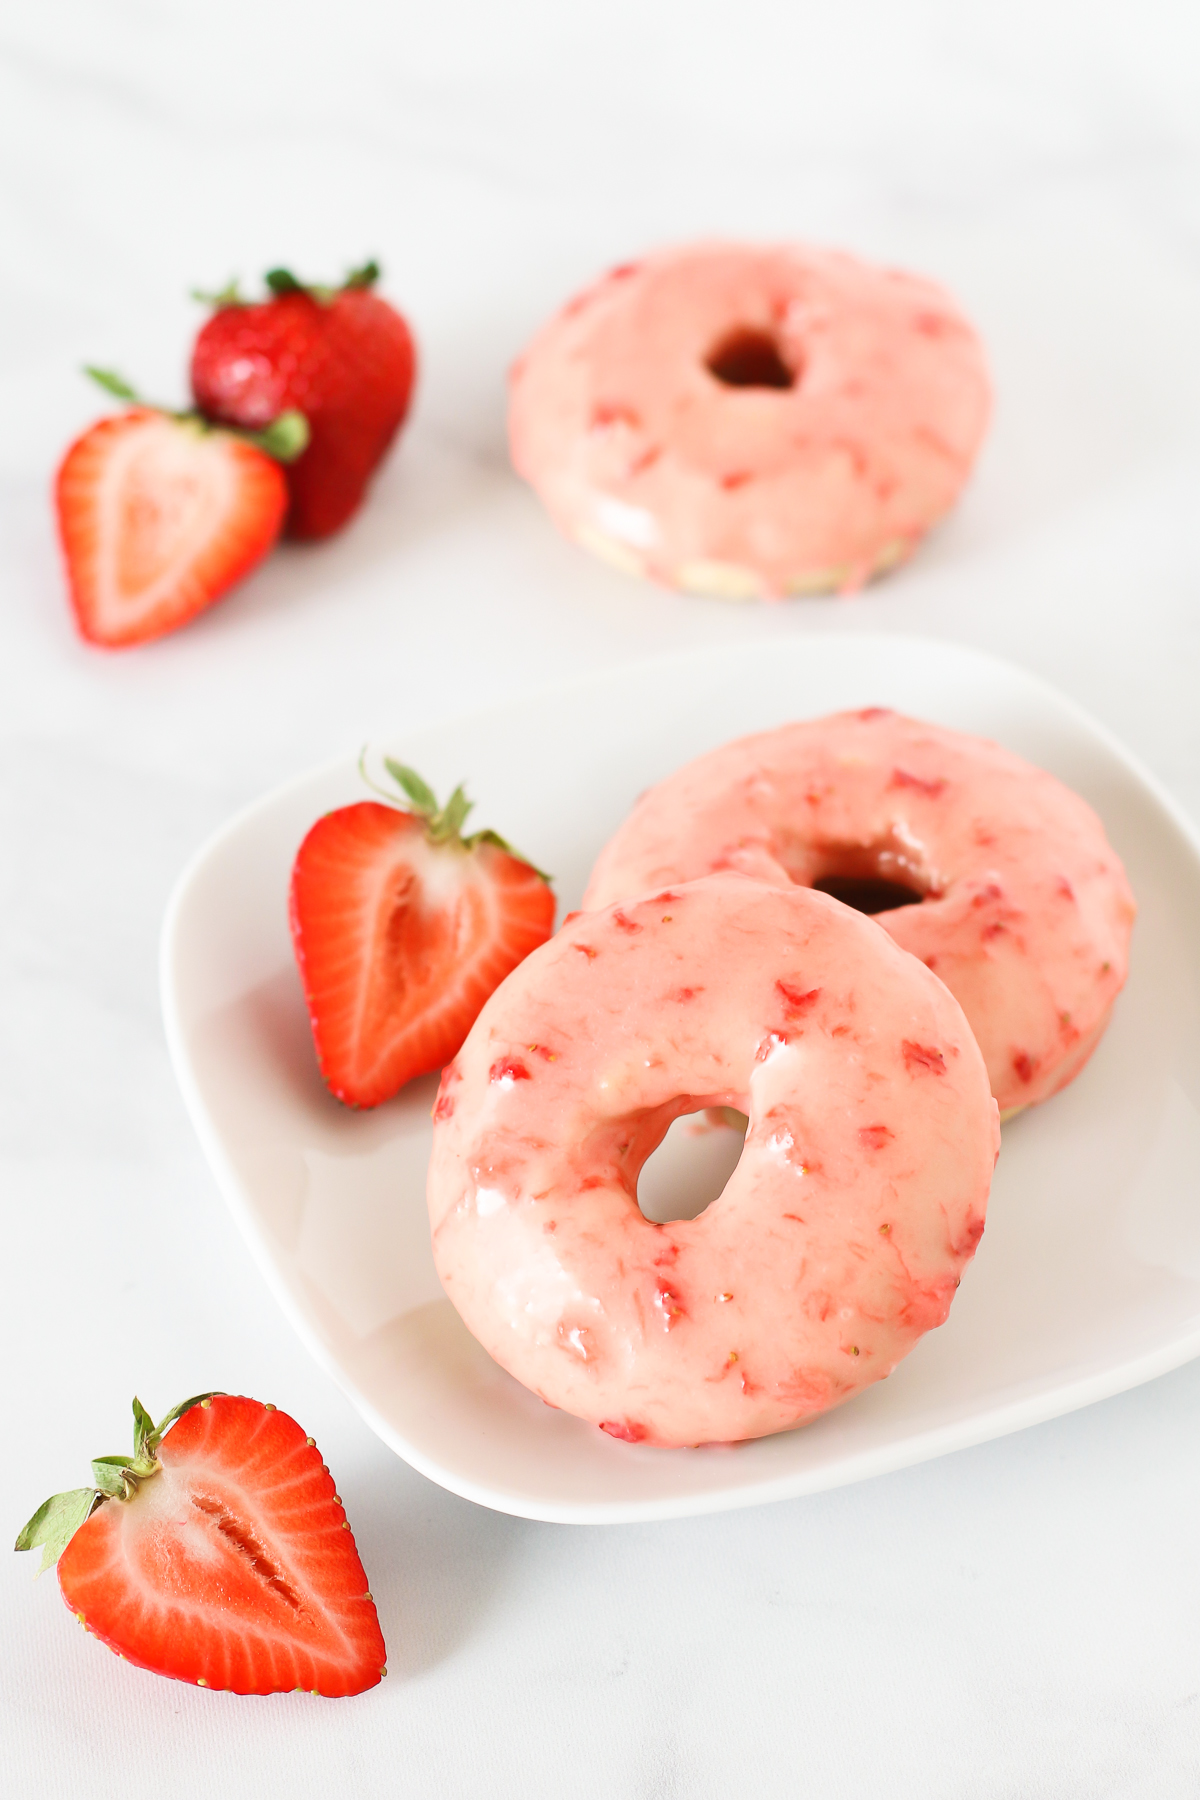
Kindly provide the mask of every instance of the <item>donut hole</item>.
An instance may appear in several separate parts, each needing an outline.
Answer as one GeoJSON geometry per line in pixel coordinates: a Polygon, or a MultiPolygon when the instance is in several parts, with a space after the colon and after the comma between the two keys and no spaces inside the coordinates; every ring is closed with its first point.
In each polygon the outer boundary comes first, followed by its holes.
{"type": "Polygon", "coordinates": [[[728,1106],[700,1110],[678,1116],[640,1170],[637,1185],[637,1202],[642,1213],[649,1221],[659,1224],[696,1218],[722,1194],[740,1159],[747,1126],[745,1115],[728,1106]]]}
{"type": "Polygon", "coordinates": [[[861,913],[873,915],[922,902],[927,896],[906,885],[879,877],[830,874],[818,878],[813,884],[814,888],[829,895],[861,913]]]}
{"type": "Polygon", "coordinates": [[[870,845],[848,845],[827,847],[819,858],[819,870],[811,880],[809,885],[861,913],[873,915],[924,902],[934,889],[928,872],[908,847],[893,839],[870,845]]]}
{"type": "Polygon", "coordinates": [[[718,340],[705,359],[705,368],[723,385],[740,388],[792,389],[800,373],[785,360],[777,338],[768,330],[750,326],[738,326],[718,340]]]}

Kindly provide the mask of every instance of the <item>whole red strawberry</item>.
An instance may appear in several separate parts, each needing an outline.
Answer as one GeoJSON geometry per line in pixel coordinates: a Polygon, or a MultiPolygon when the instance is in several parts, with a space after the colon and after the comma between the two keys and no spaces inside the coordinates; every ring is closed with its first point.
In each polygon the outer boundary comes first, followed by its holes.
{"type": "Polygon", "coordinates": [[[176,1406],[156,1427],[136,1397],[134,1453],[97,1458],[91,1463],[95,1485],[55,1496],[41,1506],[16,1539],[17,1551],[42,1547],[42,1570],[56,1563],[62,1597],[84,1627],[129,1663],[200,1686],[253,1695],[300,1689],[332,1697],[354,1695],[376,1685],[385,1673],[385,1648],[373,1602],[342,1504],[313,1440],[287,1414],[248,1398],[207,1393],[176,1406]]]}
{"type": "Polygon", "coordinates": [[[308,449],[286,470],[290,501],[286,530],[293,538],[318,539],[336,532],[358,509],[370,478],[407,414],[414,382],[416,358],[412,335],[403,317],[374,291],[379,268],[372,262],[351,273],[340,288],[303,285],[287,270],[272,270],[265,279],[272,298],[260,303],[244,303],[234,286],[213,298],[217,309],[196,337],[190,378],[196,403],[206,418],[260,431],[286,410],[304,413],[311,432],[308,449]]]}

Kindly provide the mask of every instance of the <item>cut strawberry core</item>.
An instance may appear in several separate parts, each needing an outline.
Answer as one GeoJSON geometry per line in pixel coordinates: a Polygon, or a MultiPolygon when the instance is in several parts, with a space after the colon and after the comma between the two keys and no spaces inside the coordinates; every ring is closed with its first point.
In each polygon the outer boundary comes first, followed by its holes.
{"type": "Polygon", "coordinates": [[[99,548],[108,568],[112,598],[141,605],[193,559],[217,528],[234,500],[234,471],[218,440],[207,443],[166,419],[149,419],[143,429],[130,437],[107,471],[112,490],[112,507],[99,548]]]}
{"type": "Polygon", "coordinates": [[[161,427],[152,422],[128,442],[125,458],[116,459],[110,473],[115,496],[107,545],[114,596],[137,603],[167,580],[197,552],[230,505],[234,474],[223,455],[204,454],[205,446],[181,437],[178,429],[163,421],[161,427]]]}

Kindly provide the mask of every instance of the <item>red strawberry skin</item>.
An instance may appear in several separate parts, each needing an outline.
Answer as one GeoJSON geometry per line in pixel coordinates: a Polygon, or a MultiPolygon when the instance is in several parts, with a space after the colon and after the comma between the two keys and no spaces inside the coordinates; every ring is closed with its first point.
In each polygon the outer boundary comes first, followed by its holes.
{"type": "Polygon", "coordinates": [[[359,507],[370,479],[408,412],[417,364],[412,336],[402,315],[368,287],[347,287],[323,300],[306,291],[290,292],[262,303],[221,306],[200,330],[193,349],[191,380],[197,406],[208,418],[258,431],[283,412],[294,407],[306,415],[311,435],[308,448],[285,472],[291,500],[286,532],[295,539],[321,539],[339,530],[359,507]]]}
{"type": "Polygon", "coordinates": [[[484,1003],[507,974],[552,932],[556,900],[546,881],[531,866],[492,842],[431,844],[420,817],[376,802],[363,802],[329,813],[310,830],[295,859],[290,890],[291,927],[321,1070],[333,1093],[349,1105],[368,1108],[389,1098],[408,1080],[442,1067],[456,1054],[484,1003]]]}
{"type": "Polygon", "coordinates": [[[71,602],[80,633],[91,643],[113,648],[140,644],[177,629],[218,600],[267,554],[279,536],[287,506],[287,488],[280,465],[264,452],[228,433],[208,430],[147,408],[136,408],[98,422],[70,446],[56,475],[56,510],[71,602]]]}
{"type": "Polygon", "coordinates": [[[187,1411],[167,1433],[158,1449],[159,1472],[141,1483],[130,1501],[107,1500],[73,1536],[57,1562],[65,1604],[110,1648],[139,1667],[194,1684],[249,1695],[301,1689],[329,1696],[353,1695],[377,1684],[385,1672],[386,1651],[364,1571],[331,1479],[313,1443],[289,1416],[247,1398],[218,1396],[187,1411]]]}

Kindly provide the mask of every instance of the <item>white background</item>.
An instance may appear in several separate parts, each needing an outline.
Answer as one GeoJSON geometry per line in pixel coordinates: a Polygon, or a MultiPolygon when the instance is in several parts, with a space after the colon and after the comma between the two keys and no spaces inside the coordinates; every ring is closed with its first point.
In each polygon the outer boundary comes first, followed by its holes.
{"type": "Polygon", "coordinates": [[[0,6],[0,1097],[6,1530],[127,1440],[133,1391],[155,1411],[211,1385],[274,1400],[316,1435],[346,1501],[389,1640],[389,1680],[354,1703],[207,1695],[124,1667],[78,1630],[28,1557],[0,1564],[0,1772],[11,1795],[361,1795],[638,1797],[1185,1797],[1200,1788],[1200,1366],[1029,1433],[850,1490],[728,1517],[652,1527],[576,1529],[514,1521],[445,1495],[386,1453],[293,1339],[226,1216],[190,1133],[166,1062],[156,995],[156,929],[184,858],[235,806],[328,755],[544,682],[677,646],[869,627],[938,634],[999,651],[1053,679],[1120,733],[1194,813],[1200,812],[1200,19],[1191,0],[970,0],[406,1],[105,0],[0,6]],[[908,570],[856,599],[741,608],[665,594],[607,572],[558,539],[506,464],[503,372],[541,316],[605,264],[669,238],[712,232],[813,237],[930,272],[953,288],[988,340],[999,398],[993,432],[966,502],[908,570]],[[187,345],[201,315],[185,292],[284,262],[324,279],[372,252],[415,328],[424,358],[415,418],[356,525],[326,547],[288,549],[198,625],[156,647],[106,657],[75,640],[64,601],[46,495],[56,456],[101,406],[75,371],[84,358],[120,367],[165,401],[183,400],[187,345]]]}

